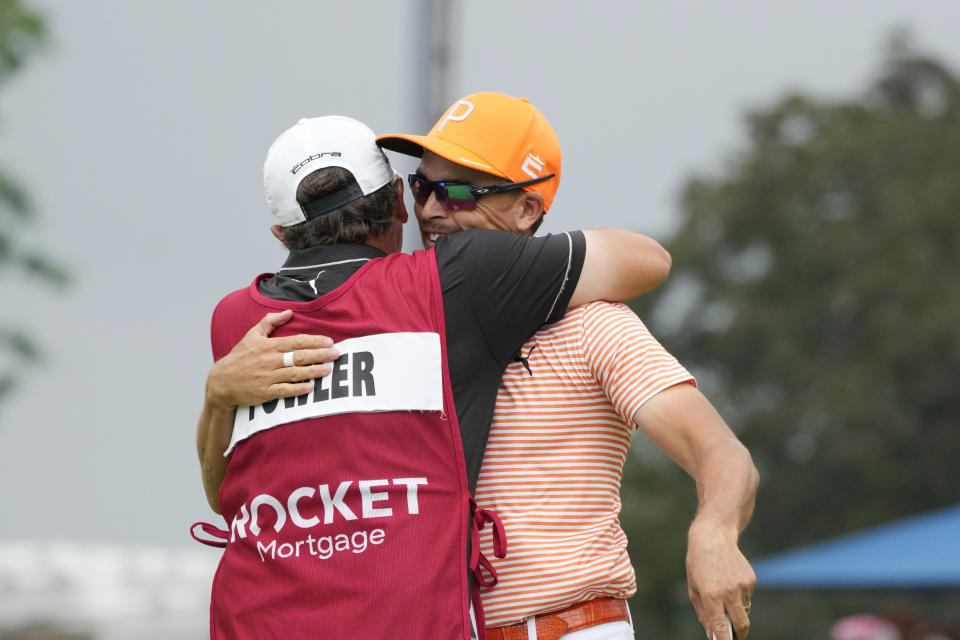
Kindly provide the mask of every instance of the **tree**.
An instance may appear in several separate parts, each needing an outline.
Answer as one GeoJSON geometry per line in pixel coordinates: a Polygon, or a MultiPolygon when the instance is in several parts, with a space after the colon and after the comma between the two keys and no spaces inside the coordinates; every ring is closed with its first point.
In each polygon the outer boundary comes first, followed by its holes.
{"type": "MultiPolygon", "coordinates": [[[[51,284],[63,284],[66,280],[65,271],[38,252],[21,247],[15,240],[16,231],[33,218],[33,212],[26,194],[4,171],[0,170],[0,268],[19,268],[51,284]]],[[[42,42],[45,32],[42,18],[18,0],[0,0],[0,85],[21,68],[24,62],[42,42]]],[[[25,362],[37,360],[39,353],[37,347],[25,333],[11,326],[0,325],[0,349],[4,363],[0,369],[0,399],[11,390],[16,378],[16,373],[25,362]]]]}
{"type": "MultiPolygon", "coordinates": [[[[635,307],[676,355],[696,373],[702,387],[752,452],[762,477],[757,509],[743,544],[753,557],[955,502],[958,498],[954,459],[960,449],[960,198],[960,81],[943,63],[913,52],[902,37],[895,38],[876,82],[862,96],[836,101],[796,93],[748,116],[749,143],[716,175],[691,178],[682,193],[681,227],[668,246],[675,260],[670,283],[658,297],[638,300],[635,307]]],[[[756,627],[759,637],[824,637],[824,629],[795,621],[792,635],[756,627]]],[[[672,485],[674,472],[660,472],[658,481],[672,497],[683,492],[672,485]]],[[[691,512],[671,516],[681,539],[691,512]]],[[[782,628],[790,628],[791,612],[780,611],[782,628]]],[[[649,519],[625,513],[650,531],[649,519]]],[[[656,471],[640,470],[647,483],[656,471]]]]}

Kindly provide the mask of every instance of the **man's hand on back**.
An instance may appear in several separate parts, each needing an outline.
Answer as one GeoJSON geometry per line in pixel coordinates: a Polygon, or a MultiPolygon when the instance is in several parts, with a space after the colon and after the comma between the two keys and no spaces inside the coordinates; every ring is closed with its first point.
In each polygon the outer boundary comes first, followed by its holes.
{"type": "Polygon", "coordinates": [[[270,338],[270,333],[294,317],[291,310],[265,315],[228,354],[216,362],[208,374],[206,396],[197,427],[197,450],[201,466],[203,485],[208,502],[215,513],[220,513],[218,491],[223,480],[228,460],[222,455],[231,439],[235,410],[237,406],[258,404],[278,398],[300,395],[310,392],[314,386],[313,379],[330,374],[332,366],[328,363],[338,358],[339,354],[329,337],[300,334],[286,337],[270,338]],[[284,365],[284,353],[292,352],[293,367],[284,365]]]}
{"type": "Polygon", "coordinates": [[[313,379],[330,374],[332,367],[330,363],[341,355],[333,346],[333,342],[329,337],[303,334],[274,338],[269,337],[270,333],[290,320],[294,314],[290,310],[265,315],[228,354],[216,362],[209,372],[207,380],[207,401],[219,407],[229,407],[258,404],[278,398],[296,396],[310,392],[314,386],[313,379]],[[293,366],[284,366],[284,355],[292,351],[293,366]]]}

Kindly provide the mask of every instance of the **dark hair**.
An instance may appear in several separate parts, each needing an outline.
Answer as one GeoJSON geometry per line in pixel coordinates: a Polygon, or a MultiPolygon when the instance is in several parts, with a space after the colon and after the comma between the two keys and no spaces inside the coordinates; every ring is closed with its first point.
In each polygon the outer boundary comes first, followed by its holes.
{"type": "MultiPolygon", "coordinates": [[[[289,227],[284,227],[281,235],[283,243],[291,251],[318,245],[341,243],[365,243],[368,239],[383,235],[390,227],[396,208],[396,194],[392,181],[370,194],[354,200],[335,210],[289,227]]],[[[301,207],[318,198],[345,187],[355,182],[353,175],[346,169],[339,167],[327,167],[313,172],[304,178],[298,186],[296,198],[301,207]]]]}

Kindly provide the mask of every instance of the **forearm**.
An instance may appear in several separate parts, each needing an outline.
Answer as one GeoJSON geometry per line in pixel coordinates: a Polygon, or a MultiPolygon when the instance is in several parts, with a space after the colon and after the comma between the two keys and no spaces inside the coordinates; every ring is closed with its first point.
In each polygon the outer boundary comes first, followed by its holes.
{"type": "Polygon", "coordinates": [[[699,504],[694,524],[716,532],[729,532],[734,540],[746,526],[752,514],[758,482],[758,474],[748,451],[705,397],[691,384],[678,384],[657,394],[636,412],[633,420],[655,443],[686,471],[696,482],[699,504]]]}
{"type": "Polygon", "coordinates": [[[575,306],[596,300],[625,301],[652,290],[664,282],[671,268],[671,255],[656,241],[646,236],[618,229],[609,228],[584,231],[586,249],[583,269],[569,306],[575,306]]]}
{"type": "Polygon", "coordinates": [[[219,404],[206,398],[197,426],[197,448],[202,474],[202,481],[208,504],[217,513],[221,513],[219,502],[219,489],[224,477],[228,459],[222,454],[227,448],[231,439],[235,413],[235,407],[219,404]]]}
{"type": "Polygon", "coordinates": [[[691,527],[691,532],[703,525],[716,532],[728,533],[735,540],[746,526],[752,516],[759,479],[758,473],[746,448],[737,439],[730,437],[713,444],[700,455],[696,478],[699,503],[696,516],[691,527]]]}

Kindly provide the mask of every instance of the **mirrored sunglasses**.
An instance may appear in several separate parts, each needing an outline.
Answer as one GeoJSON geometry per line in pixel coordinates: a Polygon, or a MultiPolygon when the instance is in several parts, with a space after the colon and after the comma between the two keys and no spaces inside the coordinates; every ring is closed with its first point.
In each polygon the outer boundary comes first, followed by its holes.
{"type": "Polygon", "coordinates": [[[415,202],[421,206],[425,206],[432,192],[445,211],[473,210],[477,208],[477,198],[490,194],[507,192],[520,189],[552,178],[556,174],[552,174],[524,182],[508,182],[486,186],[480,186],[447,181],[431,181],[419,174],[409,174],[408,180],[415,202]]]}

